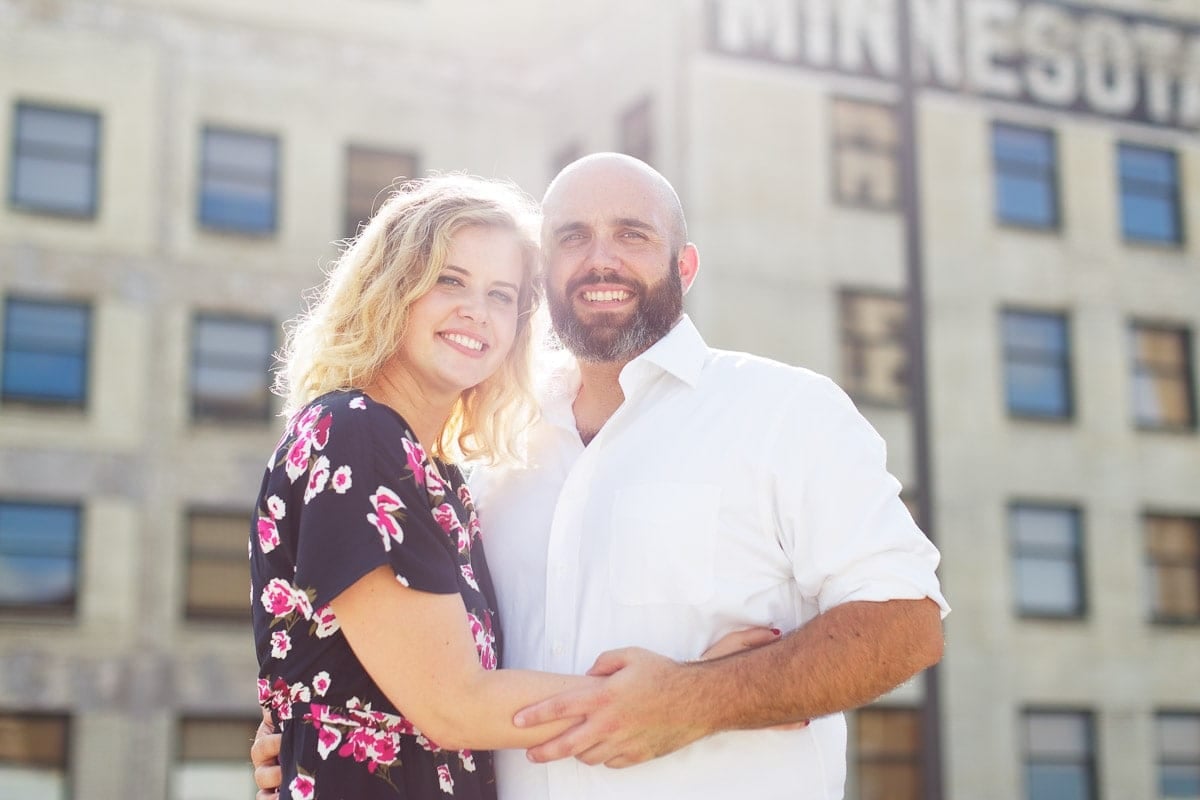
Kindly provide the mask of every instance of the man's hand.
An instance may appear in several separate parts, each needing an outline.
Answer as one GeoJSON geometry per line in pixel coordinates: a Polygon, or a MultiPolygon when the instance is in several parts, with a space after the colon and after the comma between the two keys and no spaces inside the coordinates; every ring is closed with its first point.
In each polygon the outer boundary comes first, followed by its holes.
{"type": "Polygon", "coordinates": [[[526,752],[533,762],[551,761],[573,756],[590,765],[601,764],[611,767],[627,767],[670,753],[710,733],[701,720],[705,698],[687,689],[690,668],[641,648],[626,648],[601,654],[587,674],[609,677],[600,687],[562,693],[520,711],[513,719],[518,728],[570,717],[586,717],[585,721],[552,739],[526,752]],[[698,706],[681,715],[678,705],[681,701],[698,706]]]}
{"type": "Polygon", "coordinates": [[[250,750],[251,759],[254,766],[254,777],[258,790],[255,800],[277,800],[282,779],[282,773],[278,760],[281,744],[281,734],[275,733],[269,716],[264,709],[263,720],[257,730],[255,739],[250,750]]]}

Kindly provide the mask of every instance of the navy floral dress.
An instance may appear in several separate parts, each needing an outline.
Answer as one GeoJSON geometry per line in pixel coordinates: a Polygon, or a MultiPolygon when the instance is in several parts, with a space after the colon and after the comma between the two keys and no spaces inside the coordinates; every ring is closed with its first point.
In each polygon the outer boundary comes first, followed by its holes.
{"type": "Polygon", "coordinates": [[[328,603],[360,578],[381,565],[389,565],[400,583],[425,592],[462,595],[482,666],[496,669],[501,636],[494,612],[495,598],[484,558],[474,506],[458,468],[429,459],[402,416],[359,392],[333,392],[317,399],[293,416],[266,469],[250,538],[253,620],[259,665],[258,696],[282,734],[282,799],[299,800],[466,798],[495,798],[491,753],[442,750],[405,719],[369,677],[344,638],[328,603]]]}

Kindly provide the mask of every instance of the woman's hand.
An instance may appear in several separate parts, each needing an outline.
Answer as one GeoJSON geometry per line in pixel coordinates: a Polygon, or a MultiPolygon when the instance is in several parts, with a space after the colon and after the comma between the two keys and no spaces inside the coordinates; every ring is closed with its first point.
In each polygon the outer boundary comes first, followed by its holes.
{"type": "Polygon", "coordinates": [[[778,628],[756,627],[728,633],[711,646],[699,657],[699,661],[708,661],[774,643],[781,637],[781,632],[778,628]]]}

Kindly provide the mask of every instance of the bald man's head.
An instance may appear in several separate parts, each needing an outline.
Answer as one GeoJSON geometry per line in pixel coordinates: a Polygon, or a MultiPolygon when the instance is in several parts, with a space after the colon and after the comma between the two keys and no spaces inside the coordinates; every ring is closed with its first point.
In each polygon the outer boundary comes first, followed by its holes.
{"type": "Polygon", "coordinates": [[[643,161],[624,154],[607,152],[588,155],[573,162],[560,171],[547,188],[542,203],[543,213],[548,224],[566,208],[573,208],[581,195],[594,194],[604,188],[620,186],[619,191],[639,194],[651,199],[670,241],[672,250],[677,252],[687,241],[687,230],[685,217],[678,195],[666,178],[643,161]]]}

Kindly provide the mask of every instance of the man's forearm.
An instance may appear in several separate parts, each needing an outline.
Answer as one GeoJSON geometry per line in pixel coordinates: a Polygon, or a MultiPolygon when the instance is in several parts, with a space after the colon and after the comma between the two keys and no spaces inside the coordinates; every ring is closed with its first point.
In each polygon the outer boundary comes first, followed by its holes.
{"type": "Polygon", "coordinates": [[[773,645],[711,661],[688,664],[671,683],[671,692],[680,698],[680,712],[699,715],[698,723],[710,733],[722,730],[760,728],[817,717],[865,705],[939,660],[943,649],[939,607],[930,599],[851,603],[828,610],[773,645]]]}

